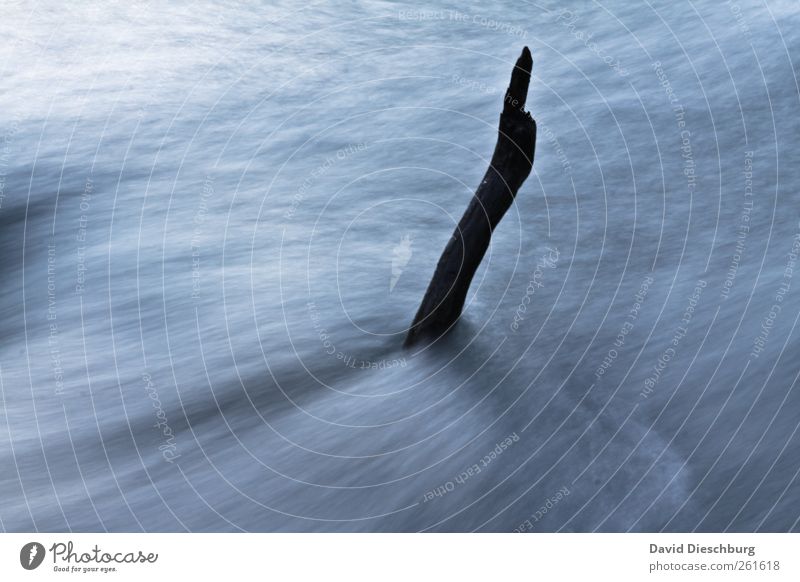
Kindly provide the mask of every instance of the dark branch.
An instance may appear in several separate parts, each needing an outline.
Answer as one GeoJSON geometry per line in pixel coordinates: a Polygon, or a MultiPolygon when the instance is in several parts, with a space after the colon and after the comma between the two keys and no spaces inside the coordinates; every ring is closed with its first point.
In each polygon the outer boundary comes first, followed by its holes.
{"type": "Polygon", "coordinates": [[[535,147],[536,125],[529,113],[524,110],[533,62],[530,52],[526,46],[517,61],[504,101],[504,105],[499,124],[498,139],[489,168],[443,252],[405,341],[405,346],[410,346],[422,340],[431,341],[448,332],[460,317],[468,290],[475,273],[488,247],[492,232],[512,203],[518,190],[531,171],[535,147]]]}

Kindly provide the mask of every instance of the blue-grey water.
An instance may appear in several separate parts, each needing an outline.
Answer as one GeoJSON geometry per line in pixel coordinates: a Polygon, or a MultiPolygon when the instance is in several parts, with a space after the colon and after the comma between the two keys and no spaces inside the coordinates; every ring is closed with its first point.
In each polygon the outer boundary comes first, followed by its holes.
{"type": "Polygon", "coordinates": [[[351,3],[59,3],[46,0],[6,3],[0,23],[0,201],[2,342],[0,349],[0,525],[5,531],[418,531],[800,531],[800,274],[799,7],[795,0],[712,2],[439,3],[413,7],[379,0],[351,3]],[[528,105],[539,125],[534,169],[496,232],[455,332],[434,346],[403,351],[400,345],[442,249],[487,166],[512,65],[525,44],[534,52],[534,69],[528,105]]]}

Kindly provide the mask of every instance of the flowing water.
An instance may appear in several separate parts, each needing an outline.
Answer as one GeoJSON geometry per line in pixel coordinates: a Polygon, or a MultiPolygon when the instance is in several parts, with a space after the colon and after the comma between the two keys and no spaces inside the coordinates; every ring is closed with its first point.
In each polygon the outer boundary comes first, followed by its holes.
{"type": "Polygon", "coordinates": [[[377,0],[334,6],[324,3],[108,3],[68,5],[49,1],[7,3],[1,24],[0,219],[3,245],[0,305],[5,329],[0,347],[0,524],[5,531],[341,530],[346,531],[783,531],[800,529],[799,359],[800,275],[796,274],[800,237],[798,133],[800,10],[794,0],[718,2],[619,2],[448,4],[413,7],[377,0]],[[496,232],[455,332],[433,346],[403,351],[401,343],[439,256],[492,156],[503,95],[515,59],[526,44],[535,57],[528,107],[539,124],[534,170],[496,232]]]}

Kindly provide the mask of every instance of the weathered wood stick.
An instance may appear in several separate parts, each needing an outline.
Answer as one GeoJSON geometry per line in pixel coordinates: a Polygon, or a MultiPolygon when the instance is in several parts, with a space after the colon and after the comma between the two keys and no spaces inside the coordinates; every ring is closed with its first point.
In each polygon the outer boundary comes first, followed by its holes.
{"type": "Polygon", "coordinates": [[[532,59],[529,49],[525,47],[517,61],[504,101],[504,107],[500,117],[497,143],[488,169],[438,262],[435,272],[408,333],[404,344],[407,348],[421,341],[432,341],[449,331],[459,319],[471,281],[489,245],[492,232],[512,203],[518,190],[531,171],[535,149],[536,125],[529,113],[524,110],[530,79],[532,59]]]}

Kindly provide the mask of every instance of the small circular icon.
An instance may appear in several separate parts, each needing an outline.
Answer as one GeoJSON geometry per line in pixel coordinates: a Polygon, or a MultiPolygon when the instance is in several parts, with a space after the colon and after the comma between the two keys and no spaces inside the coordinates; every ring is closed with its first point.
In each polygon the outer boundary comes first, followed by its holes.
{"type": "Polygon", "coordinates": [[[41,565],[45,557],[45,549],[43,545],[37,542],[29,542],[23,546],[20,552],[20,562],[23,568],[27,570],[32,570],[41,565]]]}

